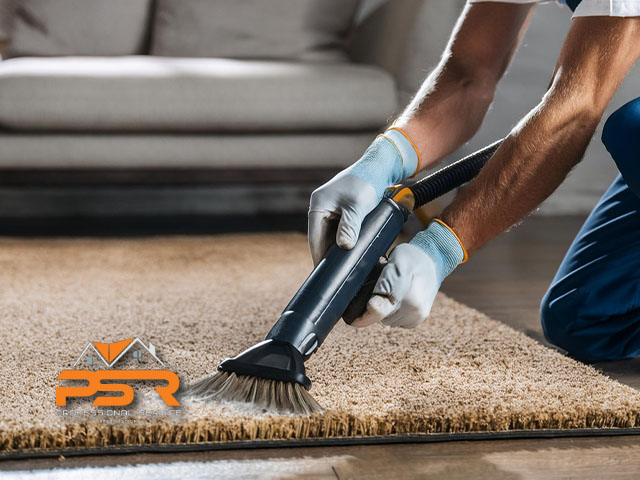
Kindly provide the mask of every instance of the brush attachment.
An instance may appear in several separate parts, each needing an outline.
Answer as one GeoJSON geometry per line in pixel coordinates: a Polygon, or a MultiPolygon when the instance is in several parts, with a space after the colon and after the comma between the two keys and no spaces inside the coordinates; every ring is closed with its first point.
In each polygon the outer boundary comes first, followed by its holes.
{"type": "Polygon", "coordinates": [[[311,381],[306,375],[304,360],[300,351],[288,342],[272,339],[268,339],[257,344],[233,358],[226,359],[219,365],[218,370],[232,372],[241,375],[252,376],[285,382],[293,382],[301,384],[305,389],[310,389],[311,381]]]}
{"type": "Polygon", "coordinates": [[[216,374],[198,381],[189,388],[187,394],[196,399],[249,403],[264,410],[280,413],[309,414],[324,411],[308,392],[311,383],[305,372],[304,360],[301,353],[289,343],[273,339],[268,339],[250,348],[233,358],[224,360],[219,366],[216,374]]]}
{"type": "Polygon", "coordinates": [[[198,381],[190,387],[189,393],[194,399],[206,401],[211,400],[217,401],[246,403],[261,409],[265,412],[302,415],[308,415],[323,412],[322,408],[303,386],[295,382],[285,382],[252,376],[238,375],[233,372],[219,371],[215,374],[198,381]]]}

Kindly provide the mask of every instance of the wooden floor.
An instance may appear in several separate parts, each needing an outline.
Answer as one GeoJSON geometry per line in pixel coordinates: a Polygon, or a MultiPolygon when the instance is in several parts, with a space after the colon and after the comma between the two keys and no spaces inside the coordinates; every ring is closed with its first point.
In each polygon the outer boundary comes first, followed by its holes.
{"type": "MultiPolygon", "coordinates": [[[[610,479],[640,478],[640,437],[609,437],[474,441],[376,446],[322,447],[168,454],[73,458],[62,461],[50,460],[3,462],[0,467],[11,478],[26,474],[26,478],[85,478],[90,475],[93,479],[135,476],[139,480],[154,478],[292,478],[345,479],[349,478],[458,479],[545,479],[549,478],[610,479]],[[88,471],[89,466],[101,468],[88,471]]],[[[472,260],[458,269],[443,285],[443,292],[544,342],[538,316],[539,303],[563,255],[582,222],[581,218],[569,217],[547,218],[532,217],[519,227],[499,238],[475,254],[472,260]]],[[[640,361],[598,363],[605,374],[640,389],[640,361]]]]}
{"type": "Polygon", "coordinates": [[[550,479],[611,480],[640,478],[640,444],[635,437],[615,437],[607,439],[599,438],[530,440],[500,440],[444,443],[424,445],[406,444],[382,446],[317,447],[240,451],[184,453],[173,455],[138,454],[134,455],[42,460],[37,462],[5,462],[0,464],[2,480],[53,478],[62,480],[134,478],[138,480],[187,479],[340,479],[416,479],[481,480],[550,479]]]}

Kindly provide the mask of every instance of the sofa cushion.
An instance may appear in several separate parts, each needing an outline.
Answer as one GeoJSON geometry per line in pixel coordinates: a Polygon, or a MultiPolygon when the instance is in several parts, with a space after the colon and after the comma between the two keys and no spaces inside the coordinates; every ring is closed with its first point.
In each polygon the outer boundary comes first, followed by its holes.
{"type": "Polygon", "coordinates": [[[166,56],[271,59],[299,59],[319,61],[329,61],[344,58],[343,45],[347,34],[352,24],[359,0],[157,0],[157,5],[153,33],[152,54],[166,56]]]}
{"type": "Polygon", "coordinates": [[[148,46],[148,35],[150,27],[151,0],[15,0],[17,5],[11,24],[11,43],[6,53],[7,58],[21,56],[96,55],[128,55],[144,53],[148,46]]]}
{"type": "Polygon", "coordinates": [[[376,67],[348,64],[315,64],[217,59],[186,59],[144,56],[106,58],[101,57],[18,58],[0,62],[0,128],[22,130],[87,131],[260,131],[361,130],[382,127],[396,107],[394,84],[389,75],[376,67]]]}
{"type": "Polygon", "coordinates": [[[256,134],[164,134],[142,133],[134,135],[122,133],[100,133],[96,134],[0,132],[0,168],[226,168],[259,168],[272,167],[310,169],[316,168],[339,169],[346,167],[360,156],[376,135],[376,131],[364,132],[256,134]]]}

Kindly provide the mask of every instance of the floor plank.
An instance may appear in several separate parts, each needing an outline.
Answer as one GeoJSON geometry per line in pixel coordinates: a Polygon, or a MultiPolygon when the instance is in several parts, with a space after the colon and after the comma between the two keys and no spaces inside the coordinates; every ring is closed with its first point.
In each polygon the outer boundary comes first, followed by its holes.
{"type": "Polygon", "coordinates": [[[627,479],[640,477],[640,443],[636,436],[599,438],[472,441],[420,444],[337,447],[322,447],[182,453],[174,455],[160,454],[141,454],[117,456],[79,457],[63,460],[49,459],[27,462],[5,462],[0,465],[6,479],[20,478],[35,479],[45,478],[84,479],[90,474],[93,480],[134,477],[138,480],[161,478],[324,479],[469,479],[521,479],[578,478],[582,480],[597,479],[627,479]]]}

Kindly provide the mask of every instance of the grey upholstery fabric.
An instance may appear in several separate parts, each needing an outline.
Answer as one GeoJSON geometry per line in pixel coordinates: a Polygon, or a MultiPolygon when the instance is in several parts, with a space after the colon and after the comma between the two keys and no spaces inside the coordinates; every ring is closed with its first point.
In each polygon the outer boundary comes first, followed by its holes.
{"type": "Polygon", "coordinates": [[[346,35],[351,26],[359,0],[157,0],[156,18],[154,28],[152,54],[168,56],[277,59],[334,60],[343,58],[343,46],[346,35]]]}
{"type": "Polygon", "coordinates": [[[380,66],[394,76],[399,92],[400,103],[406,104],[415,93],[426,77],[427,73],[437,65],[455,22],[465,5],[466,0],[362,0],[358,11],[353,33],[350,38],[348,48],[350,57],[355,61],[380,66]]]}
{"type": "Polygon", "coordinates": [[[144,53],[148,42],[151,7],[151,0],[15,0],[17,4],[15,16],[12,20],[11,43],[6,52],[6,58],[21,56],[97,55],[128,55],[144,53]]]}
{"type": "Polygon", "coordinates": [[[383,126],[396,107],[394,83],[390,76],[376,67],[347,64],[315,64],[217,59],[185,59],[158,57],[133,56],[111,58],[93,57],[19,58],[0,63],[0,128],[24,130],[89,131],[208,131],[262,131],[355,130],[376,129],[383,126]]]}
{"type": "Polygon", "coordinates": [[[72,134],[0,133],[0,168],[61,168],[122,167],[145,168],[180,167],[208,167],[212,168],[235,167],[287,167],[298,168],[331,167],[341,168],[353,163],[364,151],[374,138],[377,131],[346,134],[267,134],[261,135],[135,134],[97,134],[76,135],[72,134]]]}
{"type": "Polygon", "coordinates": [[[4,42],[8,40],[10,35],[10,27],[12,19],[13,19],[15,4],[17,0],[0,0],[0,42],[4,42]]]}

